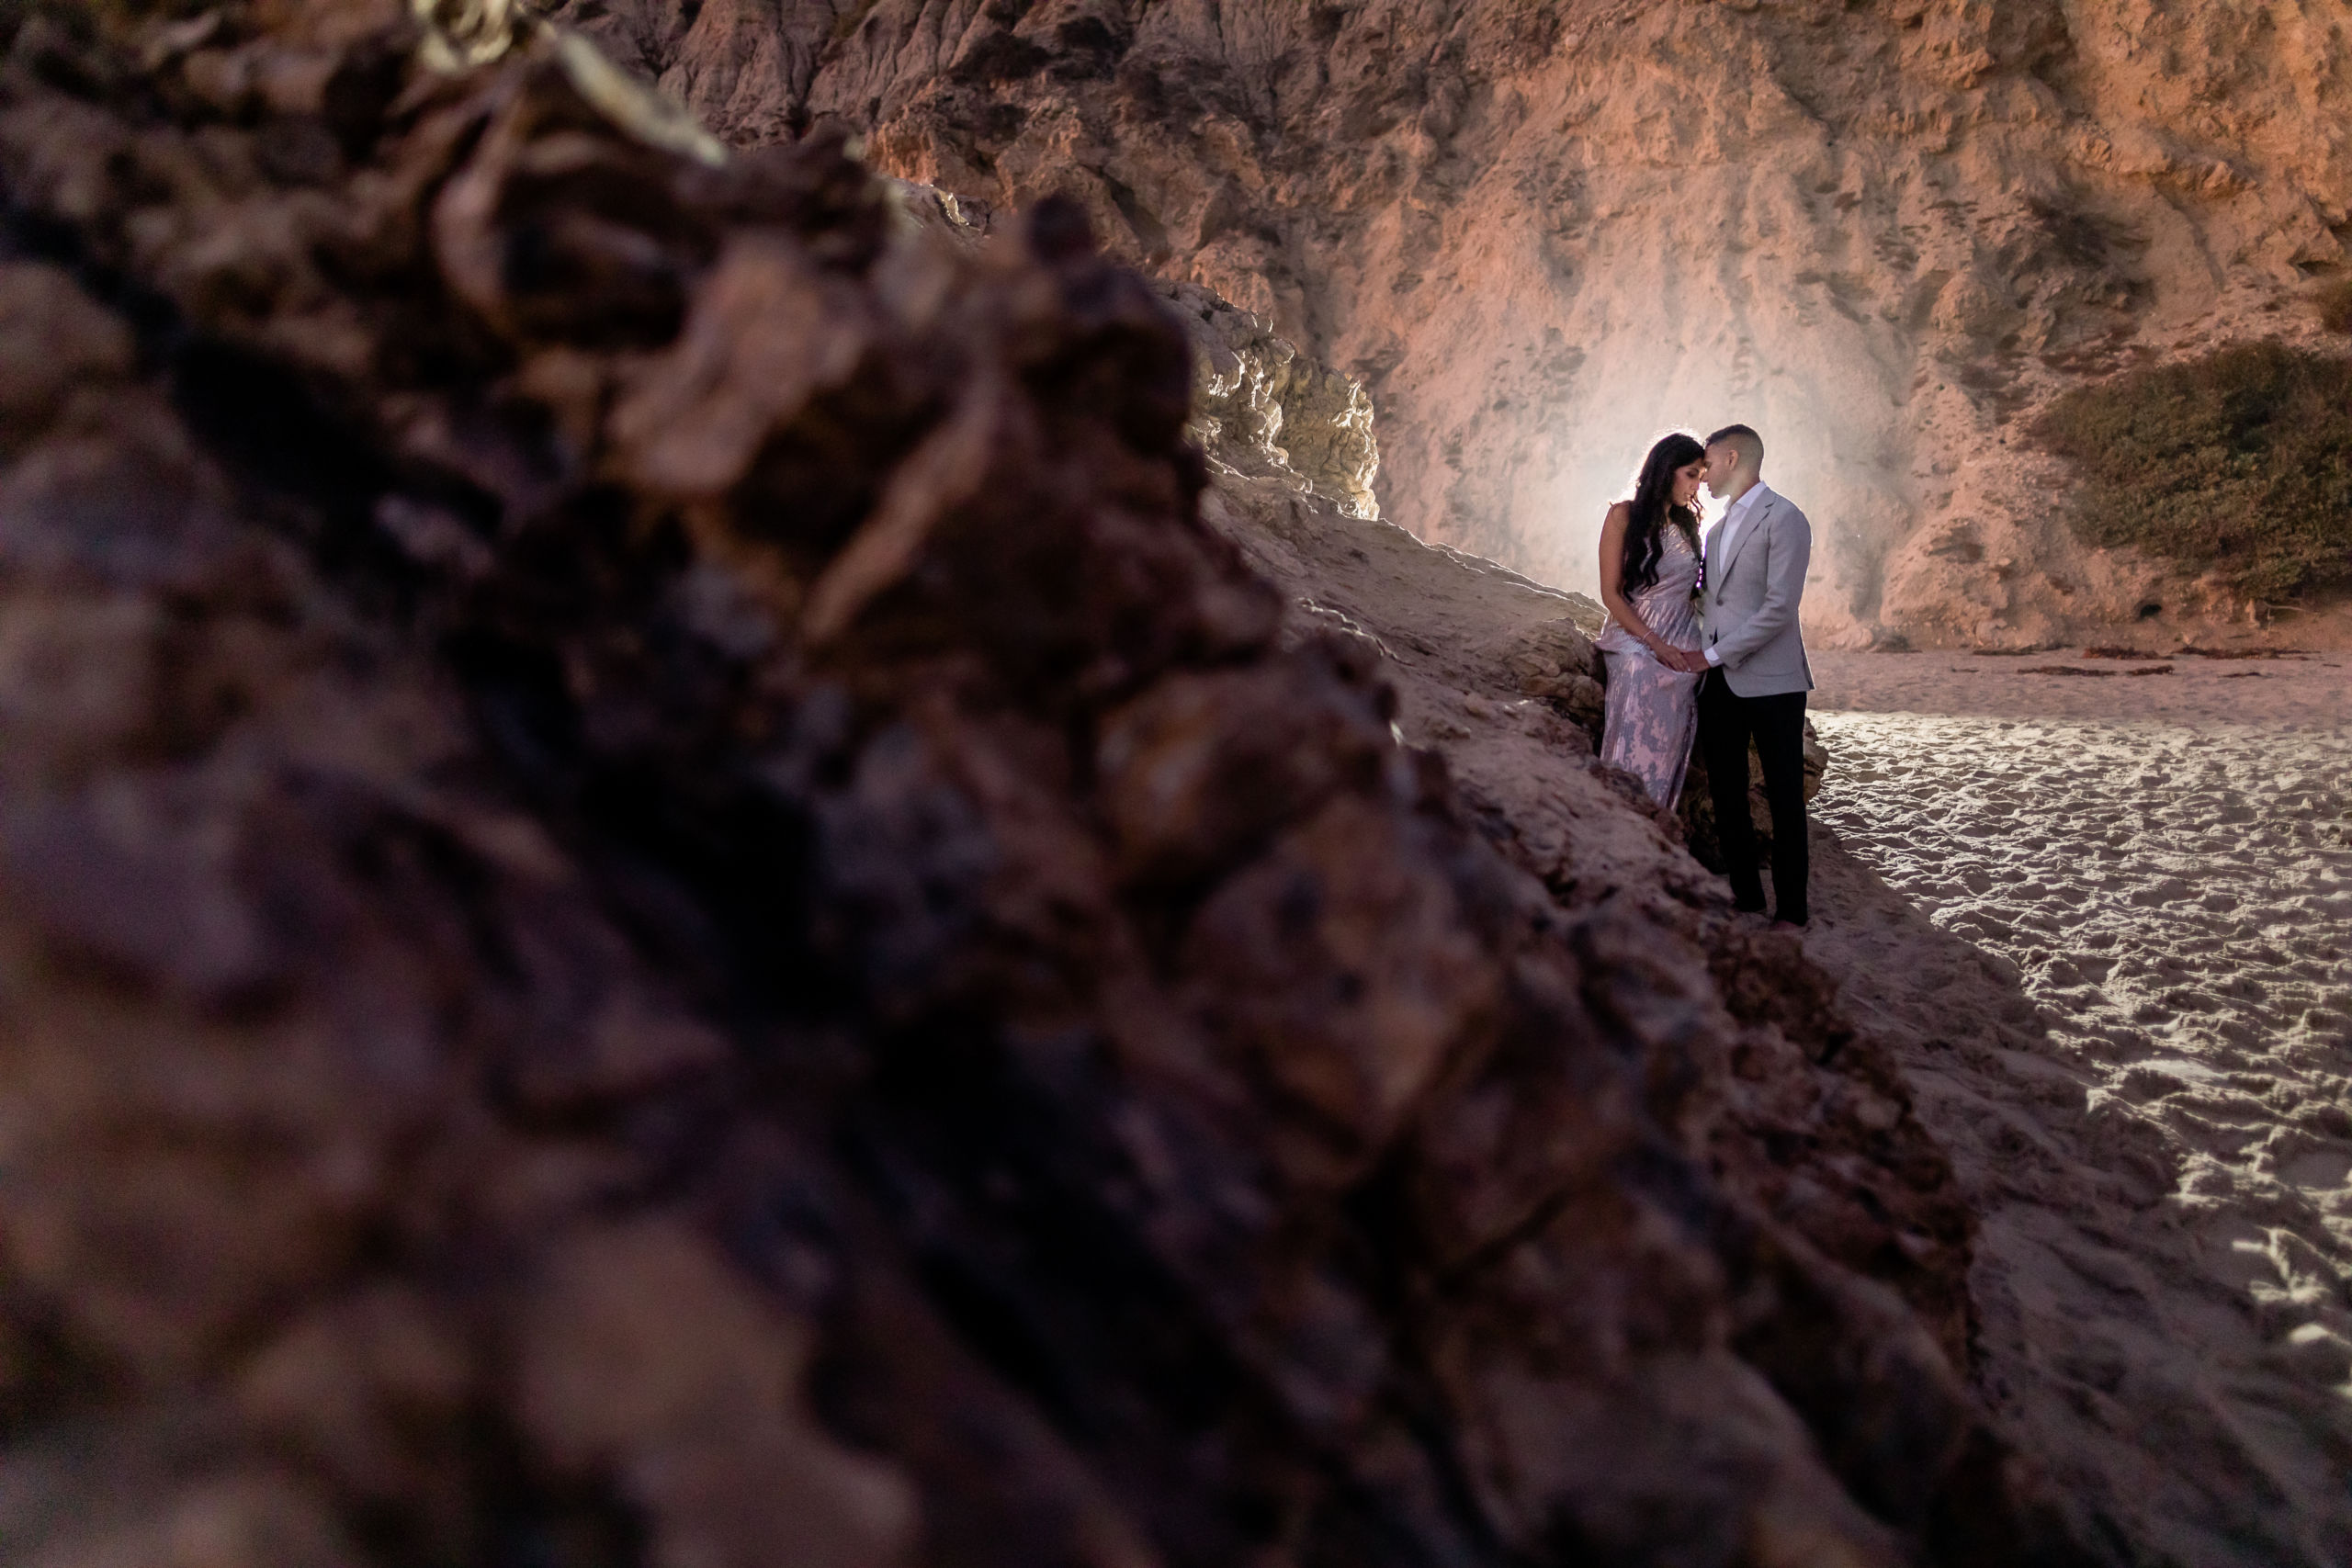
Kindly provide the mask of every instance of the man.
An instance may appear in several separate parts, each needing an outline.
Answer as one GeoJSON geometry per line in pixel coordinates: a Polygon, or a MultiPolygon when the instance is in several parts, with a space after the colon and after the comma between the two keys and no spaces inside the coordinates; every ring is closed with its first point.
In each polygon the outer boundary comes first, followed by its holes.
{"type": "Polygon", "coordinates": [[[1776,920],[1798,927],[1807,924],[1808,845],[1803,790],[1803,739],[1806,694],[1814,685],[1799,630],[1799,610],[1813,538],[1803,511],[1761,482],[1762,440],[1749,426],[1733,423],[1707,438],[1705,481],[1713,495],[1731,499],[1727,513],[1705,543],[1702,589],[1704,653],[1677,655],[1677,666],[1702,676],[1697,703],[1699,749],[1709,775],[1720,843],[1737,909],[1761,912],[1765,907],[1748,804],[1749,743],[1753,739],[1772,822],[1772,872],[1776,920]]]}

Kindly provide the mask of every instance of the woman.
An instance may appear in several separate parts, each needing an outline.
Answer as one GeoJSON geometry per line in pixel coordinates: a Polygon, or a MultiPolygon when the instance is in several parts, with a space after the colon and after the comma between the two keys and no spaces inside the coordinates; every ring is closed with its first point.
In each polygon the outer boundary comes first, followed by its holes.
{"type": "Polygon", "coordinates": [[[1671,667],[1659,657],[1668,651],[1696,652],[1701,634],[1692,599],[1700,570],[1697,501],[1705,468],[1705,446],[1690,434],[1677,431],[1654,445],[1642,466],[1632,499],[1612,505],[1605,520],[1600,546],[1600,596],[1611,620],[1595,644],[1607,660],[1607,690],[1601,761],[1637,775],[1653,801],[1670,810],[1679,799],[1695,729],[1697,676],[1671,667]]]}

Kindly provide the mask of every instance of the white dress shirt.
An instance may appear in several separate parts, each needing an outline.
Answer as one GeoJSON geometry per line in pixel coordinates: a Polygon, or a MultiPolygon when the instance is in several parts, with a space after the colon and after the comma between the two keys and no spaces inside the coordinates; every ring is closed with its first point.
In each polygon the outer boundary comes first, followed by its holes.
{"type": "MultiPolygon", "coordinates": [[[[1759,479],[1731,502],[1717,530],[1708,553],[1708,568],[1710,578],[1728,560],[1738,531],[1753,510],[1769,493],[1766,485],[1759,479]]],[[[1704,655],[1708,663],[1719,667],[1721,660],[1711,645],[1704,655]]]]}

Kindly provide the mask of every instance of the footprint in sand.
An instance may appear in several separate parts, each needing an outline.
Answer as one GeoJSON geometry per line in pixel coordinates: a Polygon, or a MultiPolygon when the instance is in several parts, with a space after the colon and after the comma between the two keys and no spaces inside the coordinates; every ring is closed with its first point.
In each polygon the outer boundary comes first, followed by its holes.
{"type": "MultiPolygon", "coordinates": [[[[2290,676],[2206,699],[2222,674],[2167,684],[2161,713],[2123,720],[2091,717],[2081,694],[2103,683],[2065,680],[2058,716],[2030,716],[2037,696],[2015,675],[1984,713],[1815,712],[1833,761],[1815,812],[1841,845],[1940,929],[2013,969],[2041,1027],[1991,1053],[1927,1043],[1914,1063],[1931,1127],[1940,1102],[1956,1161],[1988,1160],[1979,1270],[1991,1315],[2020,1325],[2018,1353],[2040,1369],[2000,1368],[2017,1419],[2066,1422],[2077,1450],[2093,1429],[2115,1441],[2104,1473],[2070,1476],[2189,1562],[2352,1562],[2352,727],[2340,683],[2312,670],[2304,713],[2247,711],[2243,693],[2289,688],[2290,676]],[[2041,1123],[2072,1164],[2058,1179],[2003,1168],[2005,1144],[1981,1135],[1990,1104],[2070,1101],[2041,1123]],[[2144,1461],[2169,1473],[2135,1483],[2122,1467],[2144,1461]],[[2134,1258],[2129,1292],[2111,1266],[2134,1258]]],[[[1917,683],[1869,701],[1872,666],[1859,660],[1850,686],[1825,675],[1828,705],[1859,686],[1853,706],[1967,705],[1971,693],[1917,683]]]]}

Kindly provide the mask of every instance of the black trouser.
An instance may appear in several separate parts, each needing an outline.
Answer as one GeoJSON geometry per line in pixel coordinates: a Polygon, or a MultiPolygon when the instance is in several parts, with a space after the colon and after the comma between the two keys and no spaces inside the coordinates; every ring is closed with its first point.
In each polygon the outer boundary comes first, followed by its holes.
{"type": "Polygon", "coordinates": [[[1803,740],[1806,694],[1798,692],[1749,698],[1734,694],[1719,668],[1702,679],[1697,700],[1699,744],[1710,782],[1720,846],[1736,906],[1759,910],[1764,907],[1748,796],[1750,739],[1754,741],[1772,823],[1772,866],[1776,918],[1802,923],[1807,919],[1808,847],[1804,808],[1803,740]]]}

